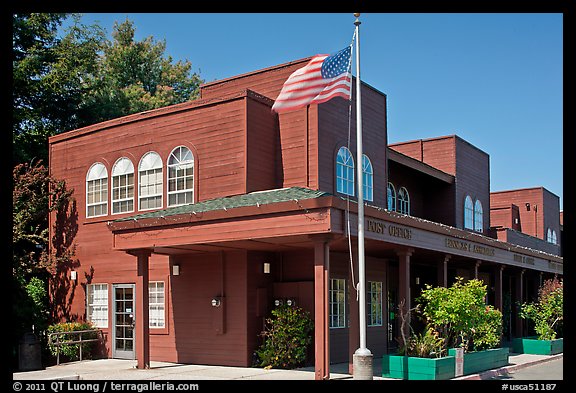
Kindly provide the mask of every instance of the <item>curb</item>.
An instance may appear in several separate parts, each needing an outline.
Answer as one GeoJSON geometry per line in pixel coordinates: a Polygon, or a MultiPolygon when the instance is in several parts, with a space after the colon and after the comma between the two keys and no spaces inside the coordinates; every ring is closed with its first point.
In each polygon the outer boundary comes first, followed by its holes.
{"type": "Polygon", "coordinates": [[[456,378],[452,380],[483,380],[502,375],[507,375],[511,372],[528,367],[558,359],[563,358],[563,353],[555,355],[552,355],[548,358],[538,360],[531,362],[508,366],[505,366],[497,369],[485,371],[477,374],[474,374],[456,378]]]}

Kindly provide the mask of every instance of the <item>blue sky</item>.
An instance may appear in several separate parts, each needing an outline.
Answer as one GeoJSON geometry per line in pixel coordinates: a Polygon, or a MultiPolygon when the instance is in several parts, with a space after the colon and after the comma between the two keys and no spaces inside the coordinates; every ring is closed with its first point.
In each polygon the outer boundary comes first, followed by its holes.
{"type": "MultiPolygon", "coordinates": [[[[560,197],[560,209],[563,204],[563,15],[556,13],[441,13],[375,14],[367,13],[360,16],[361,80],[386,94],[388,99],[388,143],[456,134],[490,155],[491,191],[542,186],[560,197]]],[[[252,13],[211,14],[106,13],[102,14],[84,14],[82,22],[88,24],[98,22],[110,35],[115,21],[134,20],[137,40],[150,36],[167,42],[166,54],[177,60],[190,60],[194,70],[207,82],[322,53],[334,53],[351,43],[355,19],[351,13],[274,14],[252,13]]]]}

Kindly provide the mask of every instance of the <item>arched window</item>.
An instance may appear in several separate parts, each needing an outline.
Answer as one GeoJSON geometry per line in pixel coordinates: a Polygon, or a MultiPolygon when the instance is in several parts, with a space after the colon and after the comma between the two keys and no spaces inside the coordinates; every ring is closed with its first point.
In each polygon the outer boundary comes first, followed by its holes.
{"type": "Polygon", "coordinates": [[[349,150],[345,147],[341,147],[338,151],[336,161],[336,180],[337,184],[336,191],[345,195],[354,196],[354,162],[351,154],[349,150]]]}
{"type": "Polygon", "coordinates": [[[168,206],[175,206],[193,203],[194,181],[194,158],[191,151],[187,147],[179,146],[172,151],[169,157],[168,162],[168,206]]]}
{"type": "Polygon", "coordinates": [[[552,230],[552,241],[554,244],[558,244],[557,241],[557,235],[555,231],[556,230],[552,230]]]}
{"type": "Polygon", "coordinates": [[[93,217],[108,215],[107,205],[108,199],[108,175],[106,167],[101,163],[98,162],[93,164],[88,171],[86,179],[86,217],[93,217]]]}
{"type": "Polygon", "coordinates": [[[163,181],[162,170],[163,165],[161,158],[156,152],[150,151],[143,156],[140,161],[139,166],[139,210],[145,210],[158,208],[162,208],[163,181]]]}
{"type": "Polygon", "coordinates": [[[483,211],[481,202],[477,199],[475,202],[474,207],[474,230],[478,232],[483,232],[483,211]]]}
{"type": "Polygon", "coordinates": [[[557,244],[557,236],[555,230],[553,230],[550,228],[548,228],[547,233],[547,241],[553,244],[557,244]]]}
{"type": "Polygon", "coordinates": [[[396,191],[394,186],[392,183],[388,182],[387,189],[387,207],[389,211],[395,211],[396,209],[396,191]]]}
{"type": "Polygon", "coordinates": [[[122,157],[116,161],[112,169],[112,213],[115,214],[127,212],[132,212],[134,209],[134,167],[131,161],[127,157],[122,157]]]}
{"type": "Polygon", "coordinates": [[[474,228],[474,205],[472,199],[468,194],[465,199],[464,208],[464,228],[467,229],[473,230],[474,228]]]}
{"type": "Polygon", "coordinates": [[[410,201],[409,194],[406,188],[405,187],[401,187],[398,191],[398,198],[397,202],[398,204],[397,211],[403,214],[410,215],[410,201]]]}
{"type": "Polygon", "coordinates": [[[552,239],[552,232],[551,228],[548,228],[547,231],[547,241],[551,243],[553,242],[552,239]]]}
{"type": "Polygon", "coordinates": [[[362,166],[363,164],[363,199],[366,201],[373,201],[373,168],[370,159],[365,155],[363,155],[362,166]]]}

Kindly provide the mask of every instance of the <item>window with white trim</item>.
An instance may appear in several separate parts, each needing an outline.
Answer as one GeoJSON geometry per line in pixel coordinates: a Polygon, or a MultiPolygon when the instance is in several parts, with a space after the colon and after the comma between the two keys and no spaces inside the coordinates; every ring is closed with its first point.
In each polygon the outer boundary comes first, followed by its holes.
{"type": "Polygon", "coordinates": [[[139,165],[139,210],[148,210],[162,207],[163,182],[162,167],[163,166],[161,158],[156,152],[150,151],[141,158],[139,165]]]}
{"type": "Polygon", "coordinates": [[[553,230],[550,228],[548,228],[547,233],[547,240],[548,242],[553,244],[557,244],[557,236],[555,230],[553,230]]]}
{"type": "Polygon", "coordinates": [[[98,162],[92,165],[87,173],[86,182],[86,217],[92,217],[102,216],[108,214],[108,175],[106,167],[102,163],[98,162]]]}
{"type": "Polygon", "coordinates": [[[165,286],[163,281],[150,281],[149,284],[149,328],[165,328],[165,286]]]}
{"type": "Polygon", "coordinates": [[[475,202],[474,207],[474,230],[481,233],[483,232],[483,210],[481,202],[477,199],[475,202]]]}
{"type": "Polygon", "coordinates": [[[398,191],[397,204],[398,204],[397,209],[398,212],[403,214],[410,215],[410,199],[409,194],[406,188],[405,187],[401,187],[398,191]]]}
{"type": "Polygon", "coordinates": [[[394,185],[390,182],[388,182],[387,189],[387,200],[388,210],[391,211],[396,211],[396,191],[394,185]]]}
{"type": "Polygon", "coordinates": [[[464,208],[464,228],[467,229],[473,230],[474,228],[474,205],[472,199],[468,194],[465,199],[464,208]]]}
{"type": "Polygon", "coordinates": [[[194,183],[194,158],[191,150],[184,146],[179,146],[172,151],[168,159],[168,206],[175,206],[193,203],[194,183]]]}
{"type": "Polygon", "coordinates": [[[87,320],[91,322],[95,326],[99,328],[108,328],[108,284],[87,284],[87,320]]]}
{"type": "Polygon", "coordinates": [[[352,155],[349,150],[345,147],[341,147],[338,151],[336,161],[336,191],[345,195],[354,196],[354,163],[352,155]]]}
{"type": "Polygon", "coordinates": [[[330,279],[329,300],[330,311],[329,316],[330,324],[330,328],[345,328],[347,319],[346,318],[346,279],[330,279]]]}
{"type": "Polygon", "coordinates": [[[134,212],[134,167],[131,161],[127,157],[122,157],[116,161],[112,169],[112,214],[130,212],[134,212]]]}
{"type": "Polygon", "coordinates": [[[363,199],[366,201],[373,201],[373,168],[370,160],[367,155],[363,155],[362,165],[363,175],[363,199]]]}
{"type": "Polygon", "coordinates": [[[367,325],[370,326],[382,326],[383,317],[382,304],[382,282],[377,282],[367,281],[368,290],[367,299],[368,318],[367,325]]]}

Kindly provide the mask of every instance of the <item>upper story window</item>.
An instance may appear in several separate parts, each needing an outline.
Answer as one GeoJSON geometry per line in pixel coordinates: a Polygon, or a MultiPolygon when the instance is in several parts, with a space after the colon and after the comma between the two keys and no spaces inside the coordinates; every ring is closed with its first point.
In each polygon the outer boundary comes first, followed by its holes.
{"type": "Polygon", "coordinates": [[[338,151],[336,161],[336,179],[337,185],[336,189],[338,193],[340,193],[351,196],[354,196],[354,162],[351,154],[349,150],[345,147],[341,147],[338,151]]]}
{"type": "Polygon", "coordinates": [[[481,202],[477,199],[475,202],[474,207],[474,230],[478,232],[483,232],[483,210],[481,202]]]}
{"type": "Polygon", "coordinates": [[[388,182],[387,189],[387,202],[388,210],[391,211],[395,211],[396,209],[396,191],[394,186],[392,183],[388,182]]]}
{"type": "Polygon", "coordinates": [[[472,199],[468,194],[465,199],[464,208],[464,228],[467,229],[473,230],[474,228],[474,205],[472,199]]]}
{"type": "Polygon", "coordinates": [[[131,161],[127,157],[122,157],[116,161],[112,169],[112,214],[115,214],[134,211],[134,167],[131,161]]]}
{"type": "Polygon", "coordinates": [[[163,180],[162,171],[162,161],[159,155],[155,152],[152,151],[145,154],[141,159],[139,165],[139,209],[144,210],[153,209],[162,207],[163,180]]]}
{"type": "Polygon", "coordinates": [[[373,168],[370,159],[365,155],[363,155],[362,166],[363,164],[363,199],[366,201],[373,201],[373,168]]]}
{"type": "Polygon", "coordinates": [[[89,170],[86,179],[86,217],[92,217],[102,216],[108,214],[108,175],[106,167],[101,163],[98,162],[92,165],[89,170]]]}
{"type": "Polygon", "coordinates": [[[192,152],[187,147],[179,146],[172,151],[169,157],[168,162],[168,206],[175,206],[193,203],[194,183],[194,158],[192,152]]]}
{"type": "Polygon", "coordinates": [[[557,244],[557,236],[555,230],[553,230],[550,228],[548,228],[547,233],[547,241],[553,244],[557,244]]]}
{"type": "Polygon", "coordinates": [[[403,214],[410,215],[410,199],[409,194],[406,188],[405,187],[401,187],[398,192],[398,196],[397,201],[398,205],[397,207],[397,211],[403,214]]]}

